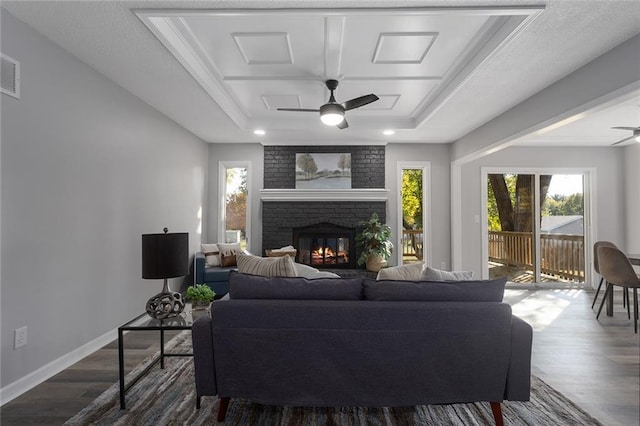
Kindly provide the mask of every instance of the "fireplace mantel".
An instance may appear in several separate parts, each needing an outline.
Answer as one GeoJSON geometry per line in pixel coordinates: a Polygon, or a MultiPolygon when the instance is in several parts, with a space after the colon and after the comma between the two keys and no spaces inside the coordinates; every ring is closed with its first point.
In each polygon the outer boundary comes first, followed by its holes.
{"type": "Polygon", "coordinates": [[[368,189],[336,189],[332,190],[316,189],[264,189],[260,190],[261,201],[386,201],[388,200],[388,189],[368,189]]]}

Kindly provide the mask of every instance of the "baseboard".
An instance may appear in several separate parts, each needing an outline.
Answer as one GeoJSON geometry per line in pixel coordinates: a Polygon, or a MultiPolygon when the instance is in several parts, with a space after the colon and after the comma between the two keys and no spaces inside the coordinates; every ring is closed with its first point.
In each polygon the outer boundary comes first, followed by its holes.
{"type": "Polygon", "coordinates": [[[53,361],[0,389],[0,406],[9,402],[67,368],[109,343],[118,338],[117,329],[114,329],[53,361]]]}

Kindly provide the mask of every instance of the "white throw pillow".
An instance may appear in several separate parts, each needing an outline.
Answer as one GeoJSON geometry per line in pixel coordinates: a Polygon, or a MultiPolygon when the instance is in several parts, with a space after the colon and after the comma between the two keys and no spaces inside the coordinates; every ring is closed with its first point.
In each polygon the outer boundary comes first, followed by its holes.
{"type": "Polygon", "coordinates": [[[291,257],[287,255],[279,257],[268,257],[264,258],[247,254],[240,253],[235,255],[238,268],[238,272],[247,274],[264,276],[265,277],[297,277],[296,270],[293,261],[291,257]]]}
{"type": "Polygon", "coordinates": [[[307,265],[298,263],[293,263],[298,277],[303,277],[308,279],[327,278],[341,278],[338,274],[333,273],[329,271],[322,271],[307,265]]]}
{"type": "Polygon", "coordinates": [[[473,271],[446,271],[433,268],[426,266],[423,271],[422,270],[421,279],[432,281],[465,281],[473,279],[473,271]]]}
{"type": "Polygon", "coordinates": [[[420,280],[424,265],[423,263],[414,263],[410,264],[397,266],[384,268],[379,271],[377,276],[377,280],[395,280],[416,281],[420,280]]]}
{"type": "Polygon", "coordinates": [[[217,244],[201,244],[201,251],[205,254],[206,264],[209,266],[215,267],[216,266],[220,266],[220,254],[219,249],[217,244]]]}

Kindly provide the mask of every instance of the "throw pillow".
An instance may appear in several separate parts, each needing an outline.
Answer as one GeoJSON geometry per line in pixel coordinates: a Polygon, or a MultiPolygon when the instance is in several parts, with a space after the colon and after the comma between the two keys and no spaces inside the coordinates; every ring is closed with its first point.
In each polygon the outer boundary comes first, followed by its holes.
{"type": "Polygon", "coordinates": [[[376,280],[395,280],[418,281],[420,280],[421,275],[423,268],[423,263],[416,263],[412,264],[383,268],[379,271],[376,280]]]}
{"type": "Polygon", "coordinates": [[[364,295],[366,300],[397,301],[449,301],[472,302],[502,302],[506,281],[506,277],[493,280],[461,281],[455,282],[429,281],[376,281],[368,279],[364,281],[364,295]]]}
{"type": "Polygon", "coordinates": [[[299,263],[294,263],[296,271],[296,276],[303,277],[308,279],[327,278],[340,278],[340,276],[334,273],[327,271],[321,271],[316,268],[303,264],[299,263]]]}
{"type": "Polygon", "coordinates": [[[293,261],[289,255],[278,257],[270,257],[264,258],[255,256],[248,254],[243,254],[241,253],[236,255],[238,271],[242,273],[270,277],[278,276],[283,277],[293,277],[297,276],[296,270],[293,261]]]}
{"type": "Polygon", "coordinates": [[[220,266],[220,254],[219,249],[217,244],[201,244],[201,250],[205,256],[205,261],[207,265],[213,267],[220,266]]]}
{"type": "Polygon", "coordinates": [[[220,262],[221,266],[225,267],[234,266],[237,264],[236,255],[242,253],[240,243],[229,243],[231,244],[223,243],[217,243],[220,253],[220,262]]]}
{"type": "Polygon", "coordinates": [[[473,271],[446,271],[433,268],[426,266],[422,272],[420,279],[430,281],[465,281],[473,279],[473,271]]]}
{"type": "Polygon", "coordinates": [[[297,300],[362,300],[362,277],[346,279],[342,278],[331,278],[309,279],[298,277],[267,277],[244,274],[231,270],[229,278],[229,294],[231,299],[274,299],[297,300]]]}

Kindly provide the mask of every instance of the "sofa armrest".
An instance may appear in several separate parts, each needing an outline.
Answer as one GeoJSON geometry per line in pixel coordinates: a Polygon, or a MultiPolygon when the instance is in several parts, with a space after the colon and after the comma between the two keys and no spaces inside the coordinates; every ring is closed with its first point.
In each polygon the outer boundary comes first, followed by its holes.
{"type": "Polygon", "coordinates": [[[192,328],[192,341],[194,358],[195,376],[196,392],[198,397],[217,395],[217,385],[215,371],[213,349],[212,318],[208,315],[203,315],[194,322],[192,328]]]}
{"type": "Polygon", "coordinates": [[[194,284],[204,284],[204,272],[206,264],[206,260],[205,256],[203,252],[196,252],[194,259],[195,266],[194,270],[195,280],[194,284]]]}
{"type": "Polygon", "coordinates": [[[533,331],[531,326],[526,322],[516,316],[512,316],[511,339],[511,352],[507,382],[505,390],[505,399],[513,401],[528,401],[530,397],[530,393],[532,342],[533,331]]]}

